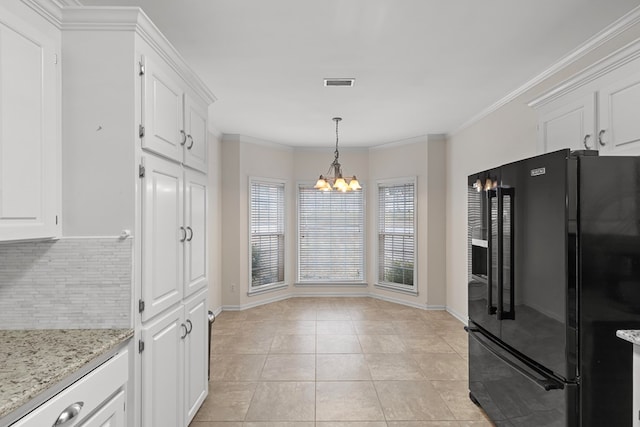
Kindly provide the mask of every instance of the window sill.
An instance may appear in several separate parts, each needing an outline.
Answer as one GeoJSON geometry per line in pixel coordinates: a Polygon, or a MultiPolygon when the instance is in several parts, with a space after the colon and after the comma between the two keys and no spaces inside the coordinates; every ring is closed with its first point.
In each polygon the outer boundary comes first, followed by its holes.
{"type": "Polygon", "coordinates": [[[389,291],[407,294],[409,295],[418,296],[418,292],[417,287],[411,288],[407,288],[390,284],[382,283],[376,283],[374,286],[377,288],[383,289],[389,291]]]}
{"type": "Polygon", "coordinates": [[[367,287],[370,285],[365,282],[305,282],[299,283],[301,282],[296,282],[293,286],[300,287],[367,287]]]}
{"type": "Polygon", "coordinates": [[[248,296],[253,296],[269,292],[270,292],[288,288],[288,284],[284,283],[276,283],[278,284],[265,285],[255,288],[250,288],[250,289],[247,293],[248,296]]]}

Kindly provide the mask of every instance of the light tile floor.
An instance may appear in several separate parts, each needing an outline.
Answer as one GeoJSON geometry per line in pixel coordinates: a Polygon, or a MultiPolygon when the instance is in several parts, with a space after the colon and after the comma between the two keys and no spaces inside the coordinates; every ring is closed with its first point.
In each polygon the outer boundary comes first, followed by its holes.
{"type": "Polygon", "coordinates": [[[213,325],[210,390],[208,396],[190,427],[412,427],[423,426],[460,427],[491,426],[484,413],[468,400],[467,339],[462,323],[444,311],[426,311],[370,298],[294,298],[239,312],[222,312],[213,325]]]}

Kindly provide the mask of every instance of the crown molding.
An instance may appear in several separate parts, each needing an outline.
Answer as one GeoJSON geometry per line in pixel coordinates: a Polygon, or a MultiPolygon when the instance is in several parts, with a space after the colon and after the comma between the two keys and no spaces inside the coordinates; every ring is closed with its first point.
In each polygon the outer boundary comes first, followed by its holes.
{"type": "Polygon", "coordinates": [[[620,35],[632,27],[640,23],[640,6],[638,6],[608,26],[579,46],[543,72],[476,115],[465,122],[448,136],[454,135],[469,127],[513,100],[519,96],[525,93],[562,69],[574,63],[606,43],[620,35]]]}

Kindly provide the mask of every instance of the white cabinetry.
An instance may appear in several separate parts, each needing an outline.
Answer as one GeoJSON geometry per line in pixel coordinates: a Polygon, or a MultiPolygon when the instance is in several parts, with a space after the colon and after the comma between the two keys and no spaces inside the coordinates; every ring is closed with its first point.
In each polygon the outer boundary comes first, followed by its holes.
{"type": "Polygon", "coordinates": [[[126,426],[125,417],[126,409],[125,405],[129,363],[128,352],[125,348],[124,350],[46,402],[10,427],[38,427],[55,425],[58,419],[68,419],[67,425],[71,426],[94,427],[99,426],[122,427],[126,426]]]}
{"type": "Polygon", "coordinates": [[[640,155],[640,117],[637,112],[640,111],[640,43],[625,48],[569,79],[533,101],[529,105],[537,109],[539,114],[538,133],[538,152],[548,152],[565,148],[598,150],[605,155],[640,155]]]}
{"type": "Polygon", "coordinates": [[[63,199],[65,215],[64,230],[77,235],[115,235],[128,228],[134,240],[134,299],[138,307],[135,323],[135,339],[141,351],[136,354],[134,383],[135,399],[131,404],[137,414],[130,418],[136,427],[183,427],[199,407],[208,391],[206,363],[207,334],[202,332],[207,321],[207,229],[206,225],[207,177],[202,171],[207,171],[207,109],[214,97],[141,10],[134,8],[94,8],[70,7],[63,9],[63,56],[65,80],[63,99],[64,185],[73,189],[71,197],[63,199]],[[200,361],[195,371],[186,371],[184,359],[200,361]]]}
{"type": "Polygon", "coordinates": [[[60,130],[59,126],[60,96],[59,58],[60,32],[43,19],[38,23],[27,22],[12,14],[0,4],[0,119],[0,241],[30,239],[52,238],[60,235],[59,201],[60,195],[60,130]]]}
{"type": "Polygon", "coordinates": [[[142,426],[164,427],[185,426],[192,420],[207,394],[207,326],[206,291],[203,291],[184,304],[169,311],[143,328],[142,337],[144,348],[142,353],[143,391],[142,411],[143,415],[142,426]]]}
{"type": "Polygon", "coordinates": [[[141,131],[143,148],[207,173],[207,147],[206,143],[207,125],[207,107],[187,94],[178,77],[169,69],[147,57],[141,57],[141,68],[144,81],[143,85],[144,111],[141,131]]]}

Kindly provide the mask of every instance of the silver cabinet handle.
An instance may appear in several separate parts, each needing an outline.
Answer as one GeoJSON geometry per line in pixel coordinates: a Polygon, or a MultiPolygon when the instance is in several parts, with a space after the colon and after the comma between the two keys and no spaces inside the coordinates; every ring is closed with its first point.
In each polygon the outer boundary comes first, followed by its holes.
{"type": "Polygon", "coordinates": [[[601,129],[598,135],[598,141],[601,146],[605,146],[606,144],[607,143],[603,141],[603,137],[606,131],[605,129],[601,129]]]}
{"type": "Polygon", "coordinates": [[[186,321],[189,326],[188,331],[187,333],[190,334],[192,332],[193,326],[192,322],[188,319],[186,321]]]}
{"type": "Polygon", "coordinates": [[[56,427],[61,426],[65,424],[77,416],[80,412],[85,402],[76,402],[63,410],[55,422],[51,427],[56,427]]]}
{"type": "Polygon", "coordinates": [[[180,226],[180,229],[182,233],[182,239],[181,237],[180,242],[185,242],[185,241],[187,238],[187,232],[185,228],[186,227],[180,226]]]}
{"type": "Polygon", "coordinates": [[[184,334],[179,338],[184,339],[185,339],[189,332],[187,326],[183,323],[182,322],[181,327],[184,328],[184,334]]]}
{"type": "Polygon", "coordinates": [[[184,146],[186,142],[187,138],[187,136],[184,130],[180,130],[181,136],[182,134],[182,139],[180,143],[180,144],[184,146]]]}
{"type": "Polygon", "coordinates": [[[193,234],[193,229],[189,226],[187,226],[186,229],[189,233],[189,235],[186,240],[190,242],[192,240],[194,233],[193,234]]]}
{"type": "Polygon", "coordinates": [[[592,148],[588,145],[588,141],[591,137],[591,134],[586,134],[584,137],[583,142],[583,146],[584,144],[585,149],[589,149],[592,148]]]}
{"type": "Polygon", "coordinates": [[[189,150],[193,147],[194,143],[194,141],[191,135],[187,135],[188,140],[189,138],[190,143],[187,147],[188,150],[189,148],[189,150]]]}

